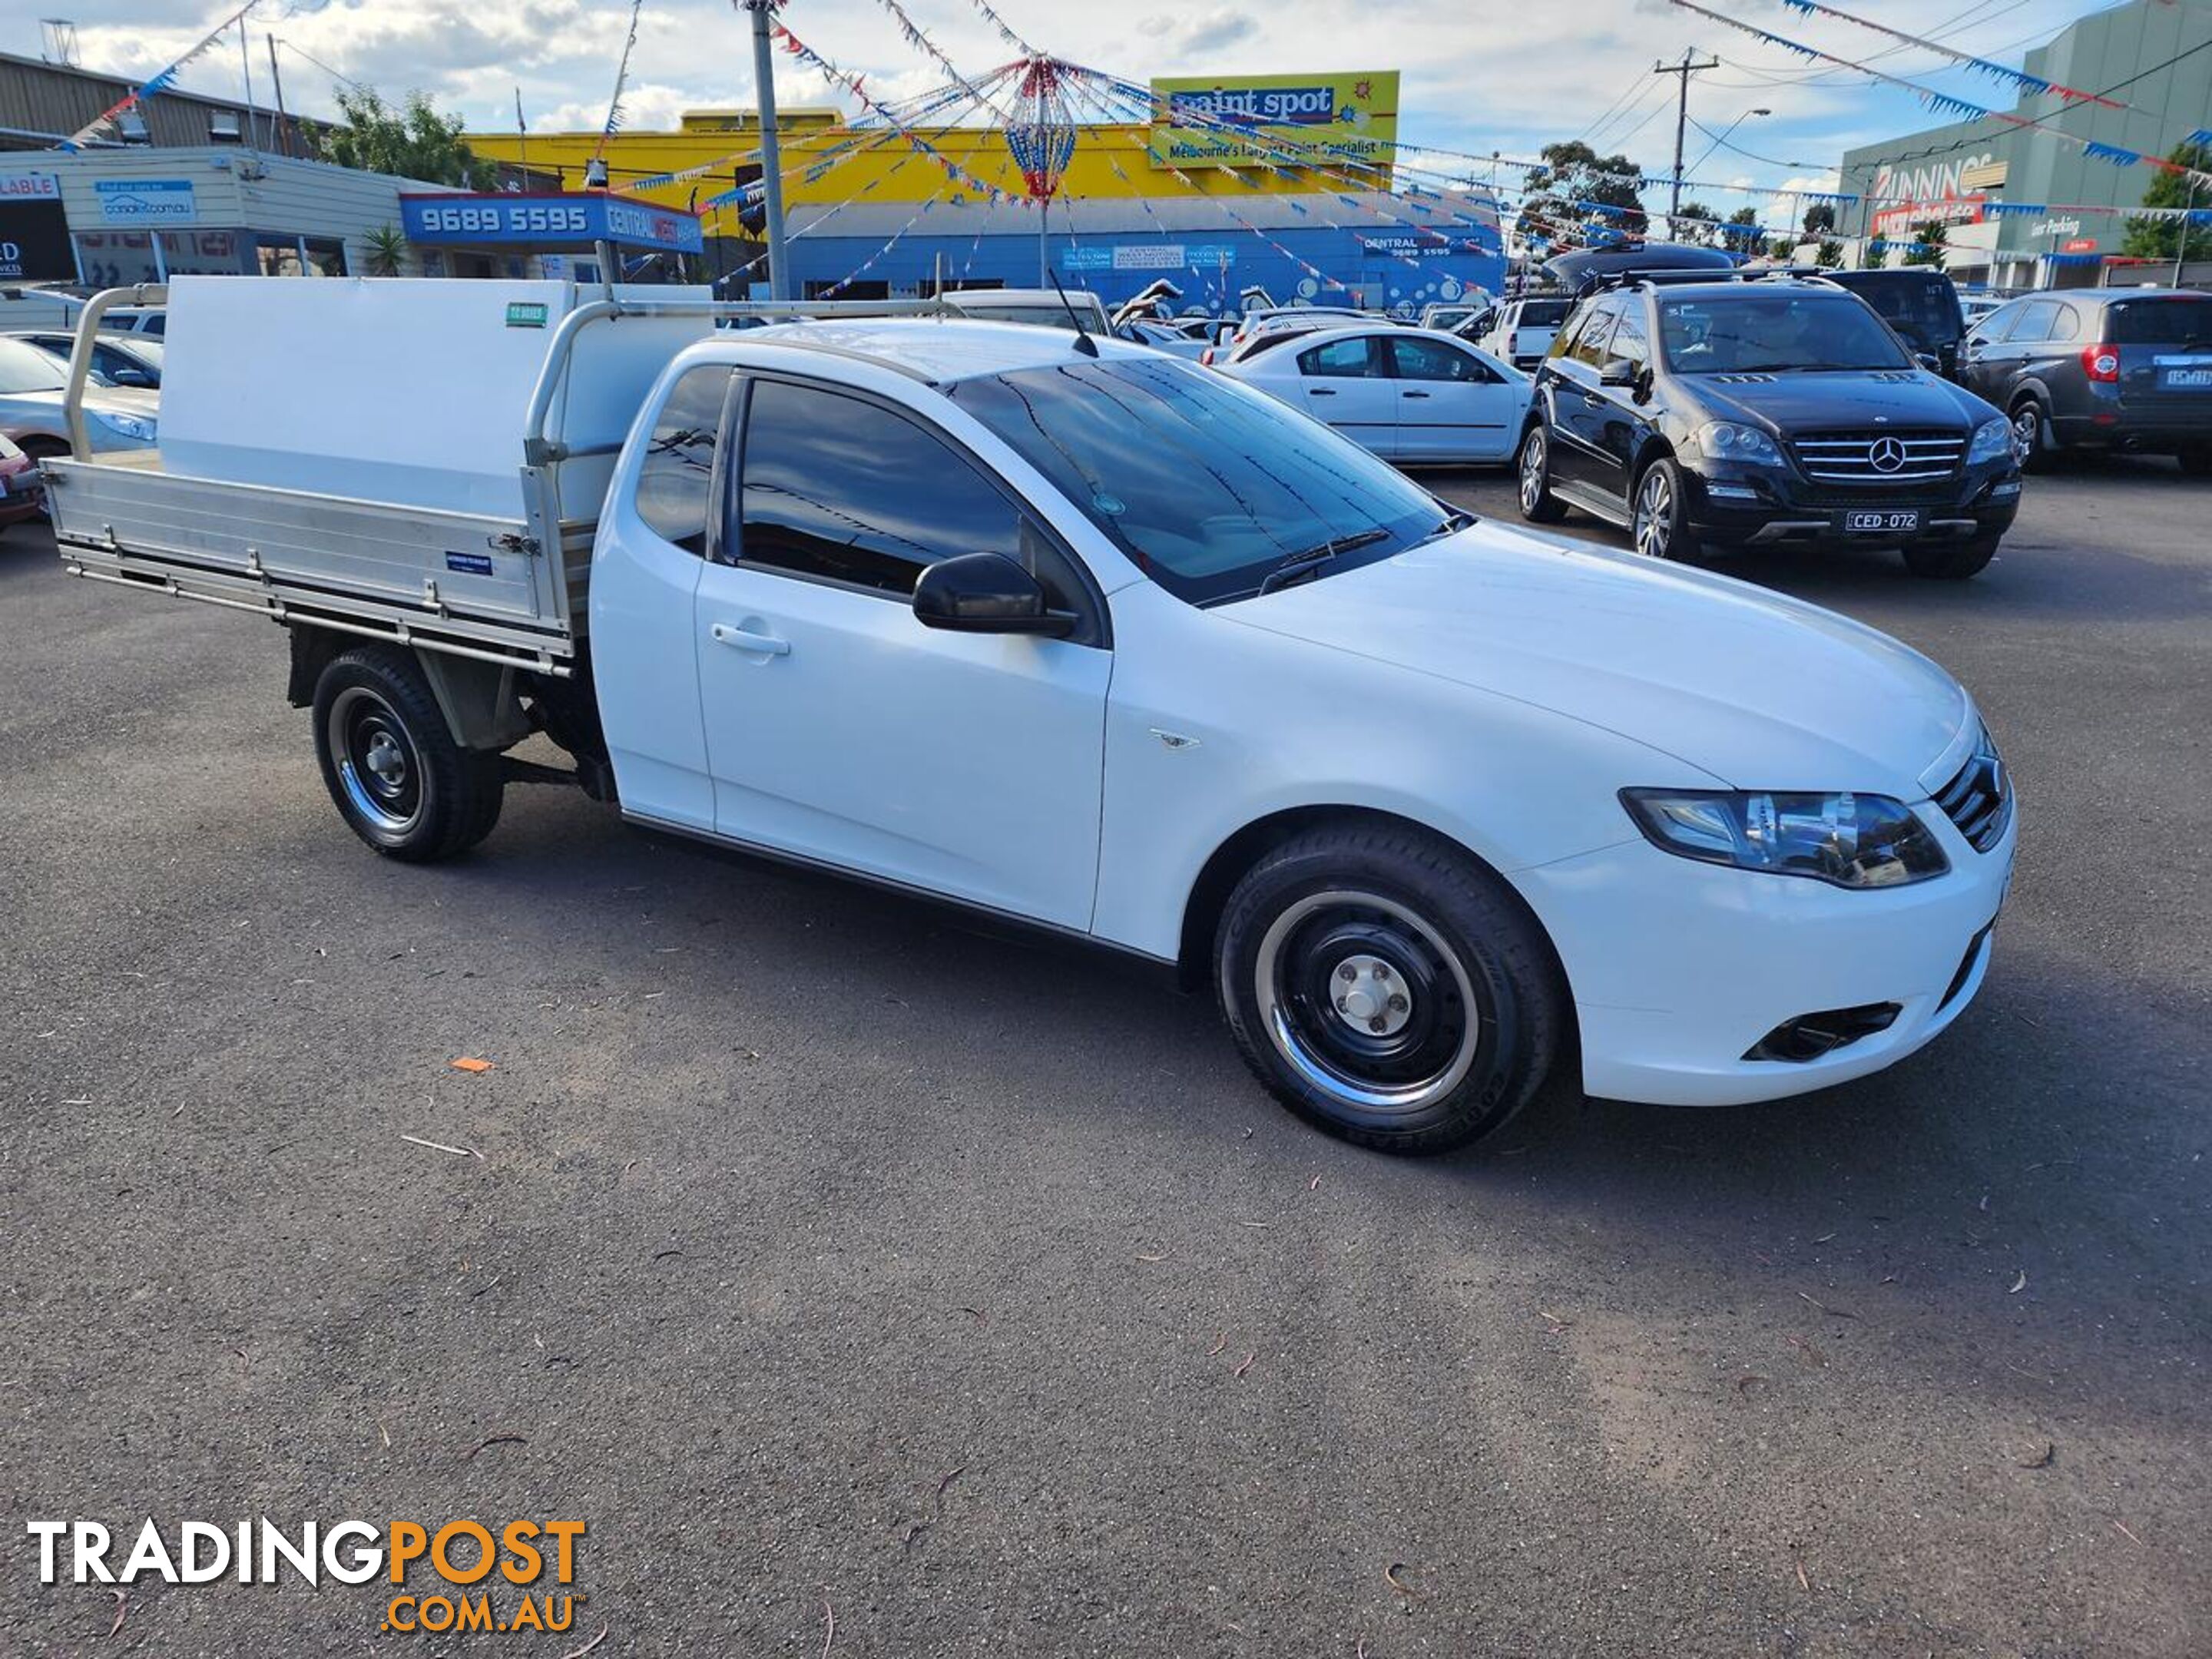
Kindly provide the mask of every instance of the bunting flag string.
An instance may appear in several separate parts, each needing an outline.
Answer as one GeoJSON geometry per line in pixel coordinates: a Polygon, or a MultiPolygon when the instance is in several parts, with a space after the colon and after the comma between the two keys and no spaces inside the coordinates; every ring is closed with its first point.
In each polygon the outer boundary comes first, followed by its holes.
{"type": "Polygon", "coordinates": [[[1044,56],[1013,30],[986,0],[971,0],[971,3],[979,15],[1010,45],[1025,58],[1034,58],[1044,56]]]}
{"type": "Polygon", "coordinates": [[[2056,95],[2069,104],[2091,104],[2116,110],[2132,109],[2136,106],[2044,79],[2026,71],[1966,53],[1930,40],[1901,31],[1824,3],[1822,0],[1781,0],[1784,4],[1808,16],[1825,16],[1848,22],[1903,43],[1935,53],[2030,94],[2056,95]]]}
{"type": "Polygon", "coordinates": [[[941,185],[936,192],[921,203],[915,211],[878,248],[860,264],[827,289],[820,297],[832,301],[889,253],[913,227],[944,195],[947,185],[941,185]]]}
{"type": "Polygon", "coordinates": [[[122,116],[171,88],[183,69],[209,51],[222,36],[242,21],[261,0],[247,0],[183,55],[143,82],[58,146],[66,151],[75,151],[113,130],[122,116]]]}
{"type": "Polygon", "coordinates": [[[2130,166],[2142,162],[2168,173],[2185,175],[2212,186],[2212,173],[2159,157],[2088,140],[2040,120],[2013,112],[1985,110],[1950,97],[1921,83],[1803,45],[1695,3],[1695,0],[1668,0],[1670,4],[1812,60],[1821,62],[1909,90],[1929,108],[1957,114],[1966,119],[1995,119],[2015,129],[2044,133],[2116,165],[2130,166]]]}
{"type": "Polygon", "coordinates": [[[622,101],[631,58],[637,40],[642,0],[632,0],[625,41],[618,61],[617,72],[606,117],[592,159],[603,161],[606,146],[620,125],[623,113],[622,101]]]}
{"type": "MultiPolygon", "coordinates": [[[[878,3],[889,14],[908,45],[936,62],[983,111],[1005,124],[1012,118],[965,76],[934,42],[912,20],[898,0],[878,0],[878,3]]],[[[984,79],[987,85],[1004,79],[1012,66],[1002,66],[984,79]]]]}

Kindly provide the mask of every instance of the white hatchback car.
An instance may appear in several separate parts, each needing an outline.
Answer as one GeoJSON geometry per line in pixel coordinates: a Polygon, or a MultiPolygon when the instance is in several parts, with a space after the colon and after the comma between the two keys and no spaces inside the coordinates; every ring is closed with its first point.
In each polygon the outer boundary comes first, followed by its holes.
{"type": "Polygon", "coordinates": [[[1402,462],[1504,464],[1512,461],[1530,406],[1534,381],[1518,369],[1449,334],[1425,330],[1374,325],[1319,331],[1282,339],[1263,335],[1218,369],[1334,428],[1380,456],[1402,462]]]}

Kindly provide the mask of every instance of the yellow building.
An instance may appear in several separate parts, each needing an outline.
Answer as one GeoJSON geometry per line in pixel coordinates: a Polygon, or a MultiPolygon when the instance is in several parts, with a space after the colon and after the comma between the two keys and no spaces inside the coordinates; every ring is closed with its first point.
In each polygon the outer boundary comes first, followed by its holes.
{"type": "MultiPolygon", "coordinates": [[[[755,111],[732,108],[686,111],[674,131],[618,131],[604,141],[599,132],[469,133],[465,139],[473,153],[488,161],[510,163],[557,178],[562,190],[582,189],[587,164],[595,154],[605,155],[611,188],[672,208],[701,210],[706,235],[744,236],[733,205],[715,209],[697,206],[757,177],[759,129],[755,111]],[[660,185],[650,181],[702,168],[708,171],[660,185]]],[[[780,135],[787,145],[828,129],[842,129],[844,117],[835,108],[803,107],[778,110],[780,135]]]]}

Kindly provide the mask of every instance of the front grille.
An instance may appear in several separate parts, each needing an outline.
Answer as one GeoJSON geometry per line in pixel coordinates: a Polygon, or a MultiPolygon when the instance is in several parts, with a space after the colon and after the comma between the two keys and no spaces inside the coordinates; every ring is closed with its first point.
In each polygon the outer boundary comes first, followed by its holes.
{"type": "Polygon", "coordinates": [[[1793,438],[1790,444],[1799,463],[1810,477],[1822,482],[1885,485],[1948,478],[1956,475],[1966,449],[1966,436],[1957,433],[1923,430],[1807,433],[1793,438]]]}
{"type": "Polygon", "coordinates": [[[1984,728],[1976,750],[1956,775],[1935,795],[1936,803],[1977,851],[1986,852],[1997,844],[2009,823],[2013,805],[2008,778],[1994,744],[1984,728]]]}

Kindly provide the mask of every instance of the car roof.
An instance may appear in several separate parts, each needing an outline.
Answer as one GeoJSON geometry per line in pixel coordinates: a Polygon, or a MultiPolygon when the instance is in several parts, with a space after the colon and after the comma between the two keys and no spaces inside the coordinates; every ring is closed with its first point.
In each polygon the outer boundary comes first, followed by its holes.
{"type": "MultiPolygon", "coordinates": [[[[787,323],[744,331],[744,343],[790,345],[866,358],[931,383],[943,384],[977,376],[1081,362],[1088,355],[1078,350],[1079,337],[1070,329],[948,317],[854,319],[787,323]]],[[[1102,360],[1125,359],[1158,363],[1161,356],[1152,349],[1094,333],[1090,337],[1102,360]]]]}

